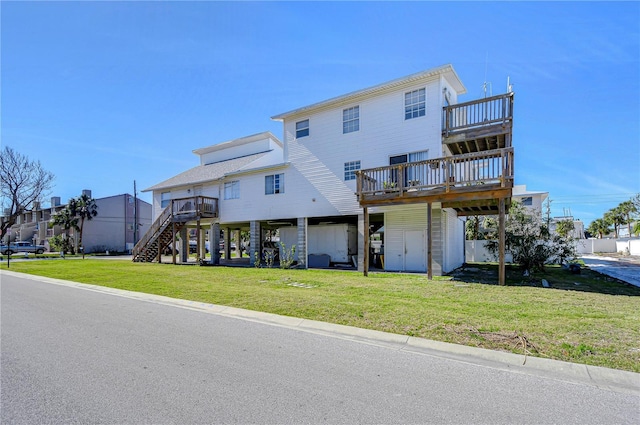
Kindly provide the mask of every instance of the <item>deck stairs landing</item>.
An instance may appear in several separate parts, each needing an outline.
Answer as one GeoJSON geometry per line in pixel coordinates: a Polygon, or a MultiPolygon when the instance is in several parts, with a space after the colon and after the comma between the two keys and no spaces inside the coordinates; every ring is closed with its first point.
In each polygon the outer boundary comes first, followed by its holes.
{"type": "Polygon", "coordinates": [[[137,262],[152,262],[160,259],[159,254],[172,243],[174,236],[191,221],[207,218],[216,218],[218,215],[218,203],[216,198],[211,198],[200,196],[195,196],[197,197],[172,200],[155,221],[147,232],[135,246],[132,252],[132,261],[137,262]]]}

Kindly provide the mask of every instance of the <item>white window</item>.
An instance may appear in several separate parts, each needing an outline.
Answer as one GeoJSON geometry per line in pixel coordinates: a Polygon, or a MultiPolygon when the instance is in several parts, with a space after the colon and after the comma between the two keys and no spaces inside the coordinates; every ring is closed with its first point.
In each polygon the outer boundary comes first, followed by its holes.
{"type": "Polygon", "coordinates": [[[296,123],[296,138],[298,138],[305,137],[309,135],[309,121],[308,119],[296,123]]]}
{"type": "Polygon", "coordinates": [[[224,187],[224,198],[225,200],[234,199],[239,199],[240,197],[240,182],[238,181],[233,181],[229,182],[225,182],[224,187]]]}
{"type": "Polygon", "coordinates": [[[343,110],[343,134],[354,132],[359,130],[359,105],[354,107],[348,108],[343,110]]]}
{"type": "Polygon", "coordinates": [[[355,180],[356,176],[355,171],[360,170],[361,168],[361,162],[359,161],[352,161],[350,162],[345,162],[344,165],[344,180],[346,181],[351,180],[355,180]]]}
{"type": "Polygon", "coordinates": [[[284,174],[277,174],[265,176],[265,194],[267,195],[284,193],[284,174]]]}
{"type": "Polygon", "coordinates": [[[424,88],[405,93],[405,120],[425,116],[426,110],[426,90],[424,88]]]}
{"type": "Polygon", "coordinates": [[[161,195],[161,208],[165,208],[170,204],[171,198],[171,192],[162,192],[161,195]]]}

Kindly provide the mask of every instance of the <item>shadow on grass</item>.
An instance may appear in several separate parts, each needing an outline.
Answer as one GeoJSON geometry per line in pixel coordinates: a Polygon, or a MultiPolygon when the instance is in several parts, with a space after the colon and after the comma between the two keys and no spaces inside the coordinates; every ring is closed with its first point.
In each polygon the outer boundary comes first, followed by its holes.
{"type": "MultiPolygon", "coordinates": [[[[544,272],[535,272],[528,276],[524,276],[522,271],[518,266],[506,265],[506,285],[513,286],[543,287],[542,279],[547,281],[550,289],[567,290],[583,292],[590,292],[611,295],[640,296],[640,288],[623,281],[610,277],[588,269],[581,269],[580,274],[575,274],[567,269],[557,265],[546,266],[544,272]]],[[[498,284],[498,265],[494,263],[468,263],[448,274],[456,281],[496,285],[498,284]]]]}

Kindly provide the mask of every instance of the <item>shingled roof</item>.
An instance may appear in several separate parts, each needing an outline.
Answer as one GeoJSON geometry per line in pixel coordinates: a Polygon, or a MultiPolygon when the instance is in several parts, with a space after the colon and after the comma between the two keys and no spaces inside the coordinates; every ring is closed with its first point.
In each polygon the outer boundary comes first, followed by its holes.
{"type": "Polygon", "coordinates": [[[237,172],[247,165],[259,159],[269,152],[263,152],[242,157],[214,163],[210,164],[197,166],[155,185],[143,190],[145,192],[164,189],[168,189],[181,186],[197,184],[218,180],[230,173],[237,172]]]}

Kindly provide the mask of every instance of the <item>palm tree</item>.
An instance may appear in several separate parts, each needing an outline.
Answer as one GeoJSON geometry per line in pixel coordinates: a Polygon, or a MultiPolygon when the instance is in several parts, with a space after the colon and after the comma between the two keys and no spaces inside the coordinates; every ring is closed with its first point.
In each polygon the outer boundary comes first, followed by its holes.
{"type": "Polygon", "coordinates": [[[50,222],[49,227],[52,227],[57,225],[62,227],[64,229],[65,241],[63,245],[63,252],[71,251],[73,254],[73,246],[70,242],[69,234],[69,230],[72,229],[79,230],[78,223],[78,218],[73,214],[68,205],[60,211],[55,214],[50,222]]]}
{"type": "Polygon", "coordinates": [[[615,207],[604,213],[604,218],[606,221],[614,226],[614,238],[618,238],[620,226],[625,223],[625,218],[619,207],[615,207]]]}
{"type": "Polygon", "coordinates": [[[623,202],[616,208],[623,217],[628,227],[629,236],[630,238],[632,234],[632,230],[631,225],[633,221],[634,216],[638,211],[632,199],[627,201],[623,202]]]}
{"type": "Polygon", "coordinates": [[[69,201],[69,208],[75,217],[79,217],[80,221],[78,243],[81,248],[83,257],[84,259],[84,251],[82,243],[83,232],[83,228],[85,220],[89,221],[98,215],[95,199],[86,194],[82,194],[82,195],[69,201]]]}
{"type": "Polygon", "coordinates": [[[611,230],[610,225],[604,218],[599,218],[592,221],[587,230],[593,235],[598,235],[599,238],[602,239],[604,235],[610,233],[611,230]]]}

